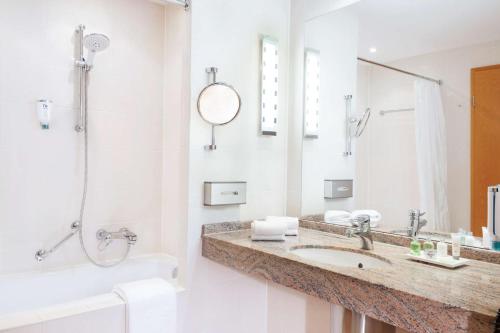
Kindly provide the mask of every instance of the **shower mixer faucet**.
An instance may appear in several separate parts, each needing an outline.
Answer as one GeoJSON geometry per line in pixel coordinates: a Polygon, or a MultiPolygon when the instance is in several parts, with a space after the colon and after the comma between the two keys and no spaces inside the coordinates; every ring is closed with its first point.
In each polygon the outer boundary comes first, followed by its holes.
{"type": "Polygon", "coordinates": [[[137,235],[126,228],[122,228],[115,232],[110,232],[103,229],[99,229],[96,234],[96,238],[100,241],[99,248],[101,250],[105,249],[109,245],[110,245],[113,240],[118,239],[123,239],[127,240],[127,245],[135,245],[137,241],[137,235]]]}

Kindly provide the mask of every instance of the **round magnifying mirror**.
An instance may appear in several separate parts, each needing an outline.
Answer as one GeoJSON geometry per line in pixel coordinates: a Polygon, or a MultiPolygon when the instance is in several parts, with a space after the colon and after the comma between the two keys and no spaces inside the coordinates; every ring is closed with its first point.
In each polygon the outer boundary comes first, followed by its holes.
{"type": "Polygon", "coordinates": [[[213,125],[224,125],[235,119],[240,110],[241,104],[241,100],[239,95],[233,87],[221,82],[215,82],[203,89],[198,98],[198,112],[204,120],[213,125]]]}

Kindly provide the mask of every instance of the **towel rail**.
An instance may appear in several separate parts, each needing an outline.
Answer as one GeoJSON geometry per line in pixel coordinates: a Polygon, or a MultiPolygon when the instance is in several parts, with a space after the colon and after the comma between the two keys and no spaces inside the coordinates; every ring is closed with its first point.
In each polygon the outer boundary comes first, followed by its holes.
{"type": "Polygon", "coordinates": [[[407,112],[416,110],[413,108],[404,108],[402,109],[396,109],[384,110],[380,110],[379,113],[382,117],[383,116],[389,113],[392,113],[407,112]]]}

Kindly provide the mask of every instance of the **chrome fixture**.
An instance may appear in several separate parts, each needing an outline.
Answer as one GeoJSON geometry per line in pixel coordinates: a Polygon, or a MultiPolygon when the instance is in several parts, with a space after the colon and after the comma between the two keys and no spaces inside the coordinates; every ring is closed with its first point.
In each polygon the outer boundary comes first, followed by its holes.
{"type": "Polygon", "coordinates": [[[38,262],[41,262],[52,253],[55,251],[63,244],[75,235],[80,229],[81,225],[79,221],[76,221],[71,224],[71,232],[67,235],[60,241],[48,250],[42,249],[38,250],[35,254],[35,257],[38,262]]]}
{"type": "Polygon", "coordinates": [[[342,180],[338,180],[324,179],[324,199],[330,199],[349,198],[353,196],[353,179],[342,180]]]}
{"type": "Polygon", "coordinates": [[[353,120],[351,117],[352,95],[346,95],[344,96],[345,102],[345,140],[346,138],[345,146],[345,150],[343,154],[345,156],[351,156],[352,154],[351,145],[352,143],[351,126],[354,122],[354,118],[353,120]]]}
{"type": "Polygon", "coordinates": [[[343,155],[347,157],[352,155],[352,138],[359,138],[363,133],[367,125],[371,115],[371,108],[366,108],[364,112],[361,116],[352,116],[352,95],[344,95],[345,103],[345,150],[343,155]]]}
{"type": "Polygon", "coordinates": [[[241,181],[236,181],[232,182],[204,182],[204,206],[218,206],[239,205],[246,204],[247,182],[241,181]]]}
{"type": "Polygon", "coordinates": [[[126,228],[122,228],[115,232],[109,232],[104,229],[99,229],[96,234],[96,238],[101,242],[98,247],[101,251],[111,244],[113,240],[118,239],[127,240],[127,245],[134,245],[137,241],[137,235],[126,228]]]}
{"type": "Polygon", "coordinates": [[[93,67],[95,53],[102,51],[109,47],[110,41],[107,36],[100,34],[92,34],[84,36],[85,25],[79,25],[76,30],[76,35],[78,42],[78,52],[79,56],[75,63],[77,69],[79,74],[79,100],[80,108],[79,123],[75,126],[75,130],[84,134],[84,155],[83,190],[80,207],[79,220],[73,223],[71,227],[71,233],[67,235],[64,239],[48,250],[41,249],[36,252],[35,257],[38,262],[42,261],[49,255],[60,247],[64,243],[78,232],[81,249],[89,261],[96,266],[104,268],[116,266],[127,258],[130,251],[131,246],[137,242],[137,235],[124,227],[117,232],[108,232],[104,230],[99,230],[97,236],[101,243],[99,247],[102,250],[109,245],[113,239],[122,239],[127,240],[127,247],[126,252],[123,257],[116,261],[108,263],[100,263],[91,257],[86,248],[83,237],[83,233],[85,206],[87,194],[88,180],[88,133],[87,100],[88,76],[93,67]],[[88,49],[88,56],[84,58],[84,47],[88,49]]]}
{"type": "Polygon", "coordinates": [[[402,109],[398,109],[384,110],[380,110],[379,113],[382,116],[387,115],[385,114],[392,113],[407,112],[414,111],[414,108],[406,108],[402,109]]]}
{"type": "Polygon", "coordinates": [[[371,115],[371,110],[370,108],[366,108],[366,109],[362,116],[358,118],[355,118],[354,121],[356,125],[355,127],[354,136],[358,138],[362,135],[367,125],[371,115]]]}
{"type": "Polygon", "coordinates": [[[102,34],[93,33],[85,36],[84,39],[84,46],[89,50],[88,55],[85,60],[86,64],[90,70],[93,66],[94,59],[96,53],[104,50],[109,47],[110,41],[108,37],[102,34]]]}
{"type": "Polygon", "coordinates": [[[374,246],[373,245],[373,239],[371,231],[370,220],[370,215],[361,215],[352,221],[353,226],[358,226],[355,228],[351,228],[346,231],[346,236],[350,238],[356,236],[360,238],[361,242],[361,248],[365,250],[373,250],[374,246]]]}
{"type": "Polygon", "coordinates": [[[423,79],[434,82],[441,86],[442,82],[442,81],[418,74],[417,74],[397,68],[379,63],[373,61],[358,57],[357,60],[360,61],[392,70],[405,74],[423,79]]]}
{"type": "MultiPolygon", "coordinates": [[[[127,247],[126,252],[119,260],[108,263],[100,263],[91,257],[86,248],[83,236],[84,216],[87,193],[89,168],[88,167],[88,129],[87,102],[88,96],[87,92],[88,88],[88,76],[94,65],[94,61],[95,53],[102,51],[109,47],[110,41],[107,36],[100,34],[92,34],[84,36],[85,25],[80,25],[76,31],[77,37],[79,41],[79,58],[76,62],[76,66],[79,72],[80,84],[80,122],[76,127],[77,132],[83,132],[84,138],[84,162],[83,185],[83,191],[81,200],[79,221],[80,225],[78,230],[80,245],[83,252],[89,261],[96,266],[104,268],[116,266],[125,260],[128,256],[131,246],[137,242],[137,236],[133,233],[124,228],[119,231],[118,234],[112,233],[108,234],[100,233],[105,238],[111,237],[109,240],[118,238],[127,240],[127,247]],[[88,51],[88,56],[84,58],[84,46],[88,51]]],[[[108,246],[104,243],[102,244],[108,246]]]]}
{"type": "Polygon", "coordinates": [[[487,226],[488,232],[496,239],[498,234],[500,236],[500,230],[497,230],[498,226],[498,222],[497,220],[500,215],[498,209],[500,206],[500,184],[498,185],[488,186],[487,195],[487,226]]]}
{"type": "Polygon", "coordinates": [[[91,34],[84,36],[85,25],[79,25],[76,31],[78,41],[78,48],[79,56],[75,63],[79,73],[79,82],[80,86],[79,93],[79,107],[80,109],[79,122],[75,127],[75,129],[78,133],[84,131],[86,125],[87,109],[87,89],[88,73],[93,67],[94,59],[96,53],[104,50],[109,47],[110,41],[108,37],[102,34],[91,34]],[[88,49],[88,54],[86,58],[84,55],[84,48],[88,49]]]}
{"type": "Polygon", "coordinates": [[[418,209],[410,209],[409,212],[409,225],[407,231],[407,235],[410,237],[416,237],[421,229],[421,228],[427,224],[427,220],[425,219],[421,219],[422,216],[425,215],[425,212],[420,212],[420,210],[418,209]]]}
{"type": "Polygon", "coordinates": [[[241,107],[241,98],[237,91],[230,85],[222,82],[217,82],[217,75],[218,69],[215,67],[206,68],[206,73],[213,78],[209,84],[199,93],[197,104],[198,112],[202,119],[211,125],[211,143],[203,147],[208,151],[216,150],[217,148],[215,141],[215,126],[220,126],[228,124],[234,120],[239,114],[241,107]]]}

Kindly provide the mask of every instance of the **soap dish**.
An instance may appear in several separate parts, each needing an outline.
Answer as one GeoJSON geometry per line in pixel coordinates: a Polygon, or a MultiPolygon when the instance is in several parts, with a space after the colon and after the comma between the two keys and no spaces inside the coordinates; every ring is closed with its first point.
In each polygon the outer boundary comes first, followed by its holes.
{"type": "Polygon", "coordinates": [[[408,253],[406,257],[412,260],[424,262],[444,267],[451,268],[455,268],[463,266],[467,264],[470,260],[468,259],[462,258],[457,259],[459,260],[454,259],[452,256],[429,258],[427,257],[423,254],[419,256],[408,253]]]}

